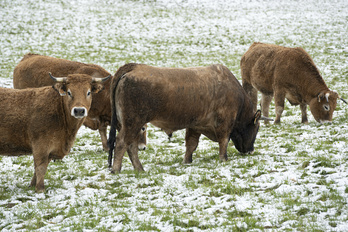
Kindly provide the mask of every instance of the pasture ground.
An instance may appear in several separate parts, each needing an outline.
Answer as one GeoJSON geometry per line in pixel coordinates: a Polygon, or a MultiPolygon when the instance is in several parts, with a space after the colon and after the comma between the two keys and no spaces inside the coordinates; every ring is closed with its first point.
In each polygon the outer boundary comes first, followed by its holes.
{"type": "MultiPolygon", "coordinates": [[[[125,155],[121,174],[112,175],[107,167],[107,154],[102,151],[98,133],[82,127],[71,153],[61,161],[50,163],[45,179],[46,192],[38,194],[28,186],[33,175],[33,160],[31,156],[19,157],[0,157],[0,230],[5,231],[244,231],[348,231],[348,106],[339,101],[332,124],[318,125],[309,112],[309,125],[301,125],[300,109],[287,104],[280,125],[261,126],[255,145],[255,154],[241,156],[231,143],[228,152],[229,162],[221,163],[218,159],[218,145],[202,136],[191,165],[183,165],[184,143],[184,131],[175,132],[170,142],[162,131],[150,125],[148,131],[148,149],[139,153],[146,172],[136,173],[125,155]]],[[[312,57],[329,87],[348,100],[348,2],[344,0],[311,0],[305,1],[283,0],[251,1],[203,0],[119,0],[115,1],[79,0],[39,0],[35,1],[13,0],[0,2],[0,87],[12,87],[12,71],[23,55],[29,52],[100,65],[113,74],[124,63],[133,62],[172,67],[203,66],[218,63],[226,64],[240,81],[240,58],[254,41],[258,41],[292,47],[303,47],[312,57]]],[[[275,116],[273,107],[270,116],[275,116]]]]}

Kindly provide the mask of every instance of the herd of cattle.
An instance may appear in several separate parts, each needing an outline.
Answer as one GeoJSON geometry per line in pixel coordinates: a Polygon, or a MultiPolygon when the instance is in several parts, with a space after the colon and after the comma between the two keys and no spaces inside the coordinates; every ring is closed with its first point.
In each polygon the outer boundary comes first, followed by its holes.
{"type": "Polygon", "coordinates": [[[213,65],[205,67],[177,68],[154,67],[143,64],[129,63],[119,68],[113,76],[100,66],[33,54],[26,54],[14,69],[13,78],[14,89],[0,88],[0,155],[14,156],[33,154],[35,170],[30,186],[35,186],[36,191],[40,192],[44,191],[44,178],[49,162],[53,159],[61,159],[67,155],[73,144],[78,130],[82,124],[99,132],[104,150],[109,152],[108,164],[113,173],[121,171],[123,157],[126,150],[135,170],[144,171],[138,156],[138,150],[146,148],[146,131],[148,122],[160,128],[170,136],[175,130],[186,129],[184,163],[191,163],[193,153],[198,145],[201,133],[219,144],[219,159],[226,162],[228,141],[232,140],[237,150],[242,153],[250,153],[254,151],[254,144],[261,120],[268,124],[269,106],[274,96],[276,116],[275,123],[280,123],[280,118],[283,111],[285,98],[293,105],[300,105],[302,116],[302,123],[308,123],[306,110],[308,105],[316,121],[321,123],[331,121],[338,99],[348,103],[336,93],[328,88],[310,56],[301,48],[290,48],[255,42],[241,58],[242,86],[228,68],[222,65],[213,65]],[[261,110],[257,110],[257,91],[262,93],[261,110]],[[106,134],[108,125],[110,125],[109,141],[106,134]]]}

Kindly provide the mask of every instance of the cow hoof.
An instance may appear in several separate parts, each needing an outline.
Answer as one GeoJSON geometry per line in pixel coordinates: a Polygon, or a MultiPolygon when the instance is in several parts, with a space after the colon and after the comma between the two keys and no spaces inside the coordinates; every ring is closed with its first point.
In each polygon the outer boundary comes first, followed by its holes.
{"type": "Polygon", "coordinates": [[[120,170],[116,171],[118,170],[115,170],[111,169],[111,174],[119,174],[120,172],[120,170]]]}
{"type": "Polygon", "coordinates": [[[184,159],[183,164],[191,164],[192,162],[192,160],[185,160],[184,159]]]}
{"type": "Polygon", "coordinates": [[[43,193],[45,190],[46,189],[36,189],[36,193],[43,193]]]}

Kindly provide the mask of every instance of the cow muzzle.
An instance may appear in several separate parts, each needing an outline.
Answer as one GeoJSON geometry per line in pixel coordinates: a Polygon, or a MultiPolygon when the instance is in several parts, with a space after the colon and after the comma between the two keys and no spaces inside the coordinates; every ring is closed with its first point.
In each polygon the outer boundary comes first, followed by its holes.
{"type": "Polygon", "coordinates": [[[138,149],[141,150],[145,150],[146,149],[146,145],[143,143],[139,144],[138,145],[138,149]]]}
{"type": "Polygon", "coordinates": [[[322,124],[332,124],[332,121],[328,120],[319,120],[319,123],[322,124]]]}
{"type": "Polygon", "coordinates": [[[75,118],[79,119],[83,118],[87,116],[87,109],[84,107],[74,107],[71,111],[71,116],[75,117],[75,118]]]}

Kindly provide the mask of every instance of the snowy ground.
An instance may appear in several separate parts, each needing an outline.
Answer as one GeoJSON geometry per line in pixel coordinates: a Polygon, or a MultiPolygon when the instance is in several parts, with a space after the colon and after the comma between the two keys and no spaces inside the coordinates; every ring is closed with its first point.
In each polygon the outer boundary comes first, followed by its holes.
{"type": "MultiPolygon", "coordinates": [[[[202,137],[192,165],[181,165],[184,151],[184,131],[176,132],[170,142],[162,131],[151,126],[149,130],[148,149],[140,154],[140,159],[146,169],[146,173],[136,173],[126,156],[121,174],[112,175],[106,167],[106,153],[102,152],[98,133],[82,127],[71,153],[60,162],[52,162],[45,177],[46,193],[38,194],[28,186],[33,174],[32,157],[0,157],[0,229],[4,231],[18,230],[91,231],[247,231],[282,231],[286,230],[305,231],[348,231],[348,123],[348,106],[339,101],[334,116],[334,123],[327,125],[318,125],[309,112],[309,125],[300,125],[300,107],[287,106],[282,118],[282,125],[262,126],[255,144],[256,153],[242,157],[231,144],[228,153],[229,161],[223,164],[218,161],[218,145],[202,137]]],[[[0,87],[12,87],[12,71],[24,54],[31,52],[100,65],[112,73],[120,66],[128,62],[146,63],[151,65],[180,67],[208,65],[214,63],[223,63],[240,79],[239,59],[254,41],[259,41],[293,47],[302,46],[312,57],[329,87],[348,100],[348,1],[276,1],[179,0],[119,1],[65,1],[42,0],[32,1],[0,1],[0,87]]]]}

